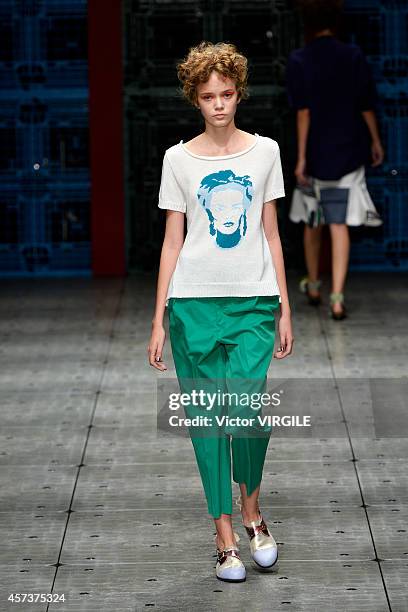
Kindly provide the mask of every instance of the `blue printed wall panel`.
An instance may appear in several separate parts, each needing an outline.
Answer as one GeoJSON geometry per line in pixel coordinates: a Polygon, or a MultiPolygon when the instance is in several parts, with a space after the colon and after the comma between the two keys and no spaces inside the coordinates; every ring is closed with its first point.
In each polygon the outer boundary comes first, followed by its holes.
{"type": "MultiPolygon", "coordinates": [[[[90,207],[87,57],[87,0],[2,0],[0,4],[0,178],[2,185],[0,200],[0,275],[90,274],[90,207]]],[[[143,0],[123,0],[124,16],[125,84],[127,183],[130,263],[140,268],[154,261],[162,230],[152,203],[157,196],[161,155],[166,142],[193,136],[197,129],[196,115],[180,103],[176,90],[178,84],[173,63],[200,39],[233,40],[250,56],[252,96],[246,103],[245,113],[238,117],[241,128],[270,135],[280,142],[285,161],[285,179],[290,189],[293,171],[290,155],[290,120],[283,80],[287,55],[291,49],[301,44],[301,27],[292,10],[284,0],[254,0],[251,4],[238,0],[213,3],[194,0],[172,3],[143,0]],[[140,236],[141,220],[146,231],[140,236]]],[[[373,70],[379,94],[378,118],[386,155],[384,163],[378,170],[367,167],[368,188],[385,222],[381,228],[353,232],[351,263],[352,269],[407,269],[408,204],[407,200],[408,82],[408,3],[401,0],[346,0],[345,5],[350,40],[361,45],[373,70]]],[[[291,229],[280,208],[280,219],[284,248],[291,248],[291,229]]]]}
{"type": "Polygon", "coordinates": [[[2,188],[0,196],[0,276],[28,276],[91,275],[89,142],[87,51],[87,0],[2,0],[0,8],[0,173],[2,188]]]}
{"type": "Polygon", "coordinates": [[[369,269],[380,270],[408,270],[408,254],[407,250],[408,236],[408,159],[406,154],[408,147],[408,2],[394,0],[346,0],[345,5],[348,27],[351,33],[350,40],[361,46],[373,71],[379,98],[377,112],[381,137],[385,151],[384,163],[377,169],[367,168],[367,179],[369,191],[384,221],[383,226],[374,230],[370,229],[364,235],[354,234],[350,260],[350,269],[361,270],[369,269]]]}

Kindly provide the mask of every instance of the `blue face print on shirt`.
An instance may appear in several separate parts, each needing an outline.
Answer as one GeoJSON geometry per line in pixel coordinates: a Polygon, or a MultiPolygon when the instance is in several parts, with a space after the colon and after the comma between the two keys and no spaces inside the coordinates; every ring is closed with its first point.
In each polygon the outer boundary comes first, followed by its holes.
{"type": "Polygon", "coordinates": [[[238,176],[231,170],[223,170],[203,177],[197,193],[198,201],[204,208],[209,218],[209,234],[214,237],[216,246],[223,248],[231,248],[236,246],[247,232],[247,217],[246,213],[251,204],[253,195],[253,187],[249,175],[238,176]]]}

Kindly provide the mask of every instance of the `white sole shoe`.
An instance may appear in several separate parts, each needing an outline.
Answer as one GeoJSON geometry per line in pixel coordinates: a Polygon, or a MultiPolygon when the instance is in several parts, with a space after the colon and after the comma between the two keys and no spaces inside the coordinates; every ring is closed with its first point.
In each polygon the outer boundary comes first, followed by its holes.
{"type": "MultiPolygon", "coordinates": [[[[242,582],[246,580],[246,569],[239,555],[239,547],[230,547],[220,550],[217,546],[216,550],[217,554],[216,573],[216,577],[220,580],[228,582],[242,582]]],[[[234,531],[234,535],[237,542],[240,540],[239,536],[234,531]]]]}
{"type": "MultiPolygon", "coordinates": [[[[259,512],[259,519],[256,521],[251,521],[251,526],[248,526],[243,523],[244,526],[250,541],[250,549],[252,558],[259,567],[265,568],[272,568],[277,564],[278,558],[278,550],[276,542],[269,530],[264,520],[260,511],[259,512]]],[[[236,502],[240,509],[242,508],[241,497],[240,495],[236,502]]]]}

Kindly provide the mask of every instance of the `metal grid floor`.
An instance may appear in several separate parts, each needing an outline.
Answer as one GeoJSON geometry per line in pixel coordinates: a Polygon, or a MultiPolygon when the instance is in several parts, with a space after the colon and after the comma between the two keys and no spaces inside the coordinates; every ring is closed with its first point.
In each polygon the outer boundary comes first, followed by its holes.
{"type": "MultiPolygon", "coordinates": [[[[247,582],[231,585],[215,580],[214,524],[208,514],[195,457],[189,438],[156,438],[156,384],[159,373],[148,365],[146,357],[154,300],[155,278],[146,276],[123,279],[73,279],[4,282],[0,311],[1,486],[0,529],[2,551],[0,561],[0,610],[121,611],[272,611],[401,612],[408,609],[408,537],[408,438],[376,438],[366,404],[365,378],[406,378],[408,294],[402,276],[349,274],[346,297],[350,318],[341,322],[332,322],[327,313],[327,285],[324,305],[314,310],[297,290],[297,277],[288,275],[296,347],[291,357],[270,363],[269,377],[312,377],[340,382],[354,379],[353,393],[340,389],[339,400],[316,409],[320,420],[334,425],[329,436],[316,439],[275,437],[270,440],[261,489],[260,506],[279,546],[280,562],[277,572],[260,571],[253,566],[238,514],[234,512],[234,528],[241,534],[241,554],[247,568],[247,582]],[[9,593],[65,593],[65,603],[10,603],[9,593]]],[[[167,339],[164,358],[170,368],[163,376],[175,377],[170,344],[167,339]]]]}

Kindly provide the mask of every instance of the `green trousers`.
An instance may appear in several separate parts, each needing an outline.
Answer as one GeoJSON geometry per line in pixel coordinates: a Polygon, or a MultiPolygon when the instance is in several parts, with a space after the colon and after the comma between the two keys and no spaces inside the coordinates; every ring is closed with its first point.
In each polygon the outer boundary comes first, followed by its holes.
{"type": "MultiPolygon", "coordinates": [[[[170,298],[168,304],[170,340],[178,381],[182,392],[191,390],[194,381],[206,382],[206,390],[220,388],[220,382],[224,381],[223,391],[255,394],[266,390],[267,373],[273,353],[275,337],[275,314],[279,307],[279,296],[254,296],[250,297],[226,297],[170,298]]],[[[217,435],[199,435],[190,434],[206,498],[209,514],[218,519],[222,513],[232,515],[231,448],[232,452],[233,481],[245,484],[249,496],[261,482],[264,462],[271,431],[271,427],[260,425],[257,418],[254,425],[245,428],[227,424],[218,428],[217,435]]],[[[254,413],[253,408],[232,400],[227,407],[216,402],[211,411],[204,408],[184,407],[186,417],[193,417],[199,414],[222,415],[247,417],[262,414],[262,408],[254,413]]],[[[198,434],[198,428],[193,429],[198,434]]]]}

